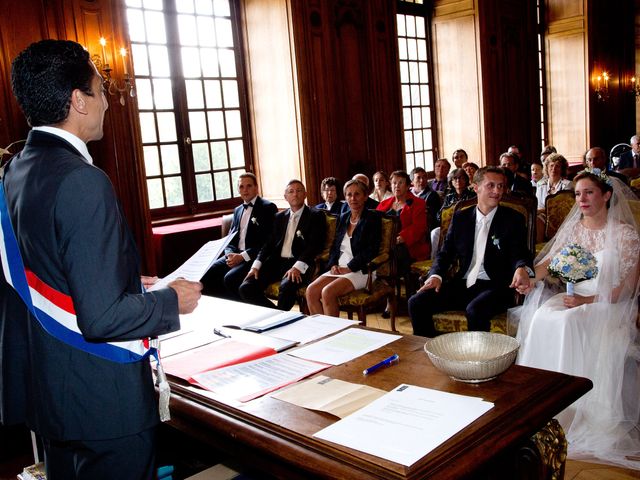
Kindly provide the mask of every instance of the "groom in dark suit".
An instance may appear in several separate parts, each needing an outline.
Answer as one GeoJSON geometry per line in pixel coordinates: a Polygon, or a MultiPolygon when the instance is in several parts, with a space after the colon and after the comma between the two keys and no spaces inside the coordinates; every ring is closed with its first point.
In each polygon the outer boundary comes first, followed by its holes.
{"type": "Polygon", "coordinates": [[[272,282],[280,280],[277,309],[289,311],[295,303],[297,290],[302,286],[308,284],[314,271],[316,255],[320,253],[325,243],[326,229],[325,213],[304,204],[306,193],[304,185],[298,180],[290,180],[285,189],[284,197],[291,207],[276,215],[274,227],[269,239],[258,255],[239,290],[240,297],[246,302],[262,306],[274,308],[274,304],[264,295],[265,288],[272,282]]]}
{"type": "Polygon", "coordinates": [[[243,173],[238,179],[238,191],[244,203],[235,208],[230,232],[235,235],[226,248],[225,255],[216,261],[201,280],[204,294],[240,301],[238,290],[252,264],[270,234],[277,209],[276,205],[258,196],[258,188],[256,176],[252,173],[243,173]]]}
{"type": "Polygon", "coordinates": [[[521,215],[506,207],[498,206],[503,194],[507,187],[507,180],[502,169],[495,167],[485,167],[477,171],[474,180],[474,188],[477,193],[478,203],[476,208],[468,208],[455,214],[442,247],[439,251],[425,284],[409,300],[409,311],[415,335],[437,336],[431,315],[446,310],[465,310],[469,330],[489,330],[491,317],[512,306],[514,296],[511,287],[523,293],[529,285],[529,276],[534,274],[531,268],[531,255],[527,248],[525,224],[521,215]],[[443,281],[455,260],[459,260],[460,268],[452,280],[443,281]]]}

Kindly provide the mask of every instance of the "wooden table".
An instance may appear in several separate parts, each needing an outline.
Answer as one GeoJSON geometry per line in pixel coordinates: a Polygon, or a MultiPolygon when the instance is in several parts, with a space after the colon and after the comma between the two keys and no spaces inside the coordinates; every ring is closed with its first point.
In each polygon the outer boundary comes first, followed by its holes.
{"type": "Polygon", "coordinates": [[[556,423],[548,424],[552,417],[588,391],[592,385],[587,379],[522,367],[514,366],[495,380],[479,384],[468,384],[454,381],[434,368],[423,350],[424,337],[405,336],[396,342],[345,364],[330,368],[321,373],[330,377],[373,386],[388,391],[404,383],[455,393],[481,397],[495,404],[493,409],[410,467],[405,466],[314,438],[314,433],[338,420],[332,415],[309,410],[266,396],[236,407],[211,399],[178,381],[172,382],[171,425],[209,444],[233,457],[246,467],[281,478],[373,479],[466,478],[514,479],[519,478],[562,478],[564,467],[563,449],[566,445],[562,431],[556,423]],[[364,378],[361,370],[394,353],[400,354],[401,363],[364,378]]]}

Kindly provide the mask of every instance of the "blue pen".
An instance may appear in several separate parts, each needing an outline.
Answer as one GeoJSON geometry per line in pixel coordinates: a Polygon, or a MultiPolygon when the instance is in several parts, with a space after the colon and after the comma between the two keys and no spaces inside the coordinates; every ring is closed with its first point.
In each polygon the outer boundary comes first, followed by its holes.
{"type": "Polygon", "coordinates": [[[395,354],[364,370],[363,371],[363,375],[368,375],[376,371],[381,368],[393,365],[399,362],[399,354],[395,354]]]}

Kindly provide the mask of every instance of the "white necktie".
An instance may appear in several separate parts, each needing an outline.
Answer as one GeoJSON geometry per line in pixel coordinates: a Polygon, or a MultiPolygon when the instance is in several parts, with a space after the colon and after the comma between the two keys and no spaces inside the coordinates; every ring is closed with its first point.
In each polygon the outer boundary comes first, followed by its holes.
{"type": "Polygon", "coordinates": [[[476,282],[483,260],[488,235],[489,225],[490,225],[487,217],[483,217],[480,221],[480,225],[478,229],[478,233],[474,245],[474,263],[467,276],[466,283],[467,288],[473,286],[476,282]]]}
{"type": "Polygon", "coordinates": [[[286,258],[292,258],[292,243],[294,239],[295,230],[297,226],[297,217],[290,211],[289,220],[281,252],[281,257],[286,258]]]}

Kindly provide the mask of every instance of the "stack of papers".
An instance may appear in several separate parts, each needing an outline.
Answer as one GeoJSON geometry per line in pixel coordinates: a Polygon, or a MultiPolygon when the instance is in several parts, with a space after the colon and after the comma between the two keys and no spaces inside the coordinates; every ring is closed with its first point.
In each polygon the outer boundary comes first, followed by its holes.
{"type": "Polygon", "coordinates": [[[302,345],[306,344],[360,323],[361,322],[357,321],[323,315],[314,315],[300,319],[293,323],[273,329],[268,332],[269,336],[295,341],[302,345]]]}

